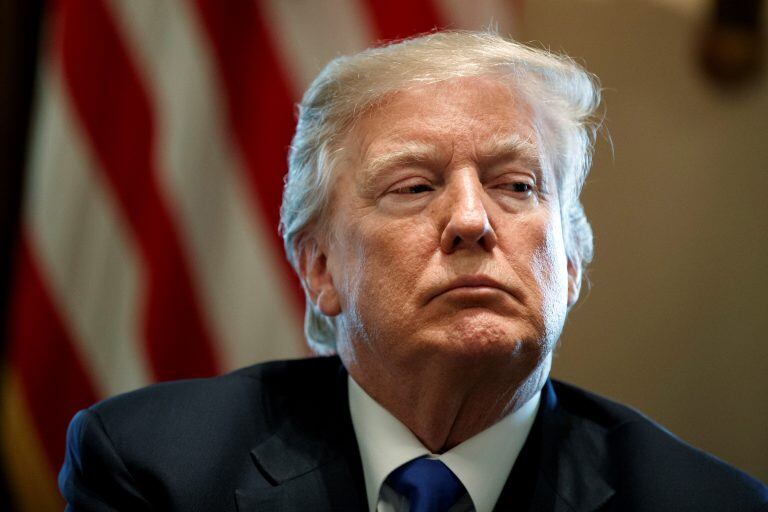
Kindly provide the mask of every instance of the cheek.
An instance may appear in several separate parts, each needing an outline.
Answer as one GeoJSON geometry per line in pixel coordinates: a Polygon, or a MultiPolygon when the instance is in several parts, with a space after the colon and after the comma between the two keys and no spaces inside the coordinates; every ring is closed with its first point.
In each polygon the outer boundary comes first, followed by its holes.
{"type": "Polygon", "coordinates": [[[561,237],[548,232],[542,239],[542,244],[534,250],[531,266],[534,278],[544,296],[554,299],[565,299],[567,295],[567,262],[561,237]]]}
{"type": "Polygon", "coordinates": [[[339,326],[345,339],[354,340],[370,347],[382,345],[382,339],[399,340],[413,326],[412,315],[417,296],[418,282],[422,277],[428,264],[430,253],[434,251],[425,237],[419,236],[413,226],[401,226],[396,223],[380,223],[375,229],[365,230],[354,228],[347,232],[343,264],[336,267],[340,277],[337,284],[342,310],[339,326]]]}
{"type": "Polygon", "coordinates": [[[531,268],[539,293],[539,306],[546,329],[556,336],[559,335],[567,311],[568,287],[567,260],[565,254],[563,239],[559,226],[551,226],[542,232],[539,245],[535,248],[531,262],[531,268]]]}
{"type": "Polygon", "coordinates": [[[345,311],[352,313],[366,308],[379,310],[379,314],[385,315],[401,307],[407,303],[416,281],[423,273],[435,248],[435,242],[429,242],[428,226],[415,225],[411,222],[383,222],[370,226],[365,225],[349,230],[344,244],[345,264],[339,269],[342,274],[339,288],[342,295],[342,306],[345,311]]]}

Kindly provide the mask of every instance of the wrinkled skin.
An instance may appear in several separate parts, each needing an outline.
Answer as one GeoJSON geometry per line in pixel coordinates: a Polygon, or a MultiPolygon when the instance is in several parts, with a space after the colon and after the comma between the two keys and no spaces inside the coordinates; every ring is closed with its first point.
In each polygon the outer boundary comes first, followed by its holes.
{"type": "Polygon", "coordinates": [[[374,398],[411,429],[432,452],[445,451],[501,419],[540,390],[549,371],[551,352],[560,334],[568,307],[578,297],[579,270],[567,260],[562,236],[557,189],[550,169],[541,169],[540,145],[530,112],[509,87],[491,78],[461,78],[400,91],[358,120],[342,140],[332,199],[330,235],[308,243],[301,256],[301,270],[312,299],[324,314],[340,318],[339,354],[353,378],[374,398]]]}

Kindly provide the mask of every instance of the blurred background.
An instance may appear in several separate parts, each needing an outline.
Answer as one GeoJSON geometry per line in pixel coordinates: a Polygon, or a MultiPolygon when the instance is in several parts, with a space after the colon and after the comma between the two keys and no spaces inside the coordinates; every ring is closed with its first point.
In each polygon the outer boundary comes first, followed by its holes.
{"type": "Polygon", "coordinates": [[[764,73],[767,15],[763,0],[474,0],[64,0],[48,1],[0,0],[0,317],[2,332],[0,509],[26,511],[62,510],[54,479],[63,458],[65,427],[75,411],[103,398],[160,380],[211,375],[263,360],[307,355],[302,338],[303,297],[283,255],[276,228],[286,153],[293,129],[293,106],[314,74],[333,56],[438,27],[481,28],[494,23],[503,33],[570,55],[601,78],[606,106],[605,126],[583,197],[595,232],[596,258],[588,274],[591,284],[569,318],[555,361],[554,375],[636,407],[691,443],[768,482],[768,84],[764,73]]]}

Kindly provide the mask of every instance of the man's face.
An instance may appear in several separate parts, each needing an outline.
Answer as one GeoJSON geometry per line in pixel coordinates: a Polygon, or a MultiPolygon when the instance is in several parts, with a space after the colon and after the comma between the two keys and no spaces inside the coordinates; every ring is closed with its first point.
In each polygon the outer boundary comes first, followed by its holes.
{"type": "Polygon", "coordinates": [[[342,142],[330,212],[331,226],[329,240],[308,264],[309,283],[320,309],[327,315],[340,315],[339,353],[354,377],[356,371],[416,368],[427,362],[459,358],[464,364],[514,364],[515,357],[540,362],[550,351],[560,334],[569,302],[574,301],[578,292],[564,249],[555,178],[540,166],[539,144],[527,109],[508,87],[489,78],[471,78],[421,86],[397,93],[355,123],[342,142]]]}

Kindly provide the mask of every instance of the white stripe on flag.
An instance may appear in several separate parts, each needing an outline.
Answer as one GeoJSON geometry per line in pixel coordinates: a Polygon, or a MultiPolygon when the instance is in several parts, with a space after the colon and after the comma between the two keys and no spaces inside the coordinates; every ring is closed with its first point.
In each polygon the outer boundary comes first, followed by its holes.
{"type": "Polygon", "coordinates": [[[179,0],[158,2],[113,0],[110,4],[146,85],[157,121],[159,178],[170,201],[168,205],[175,217],[184,249],[188,253],[194,282],[199,290],[204,311],[212,322],[224,369],[231,369],[261,360],[299,356],[302,337],[300,316],[288,297],[287,280],[276,260],[283,256],[266,235],[259,213],[250,201],[236,145],[226,135],[223,103],[210,52],[198,21],[187,2],[179,0]]]}
{"type": "Polygon", "coordinates": [[[139,330],[139,314],[143,277],[127,226],[120,217],[104,181],[83,139],[62,84],[59,67],[51,66],[42,69],[34,135],[31,147],[24,216],[33,251],[38,256],[43,279],[49,288],[53,301],[73,335],[73,341],[98,392],[103,395],[111,395],[145,385],[151,382],[139,330]]]}
{"type": "Polygon", "coordinates": [[[321,2],[314,0],[262,0],[265,15],[270,22],[266,23],[272,39],[277,45],[282,61],[292,78],[291,83],[295,97],[299,97],[322,68],[333,58],[339,55],[355,53],[368,47],[374,38],[374,31],[367,12],[361,5],[361,0],[328,0],[321,2]]]}

